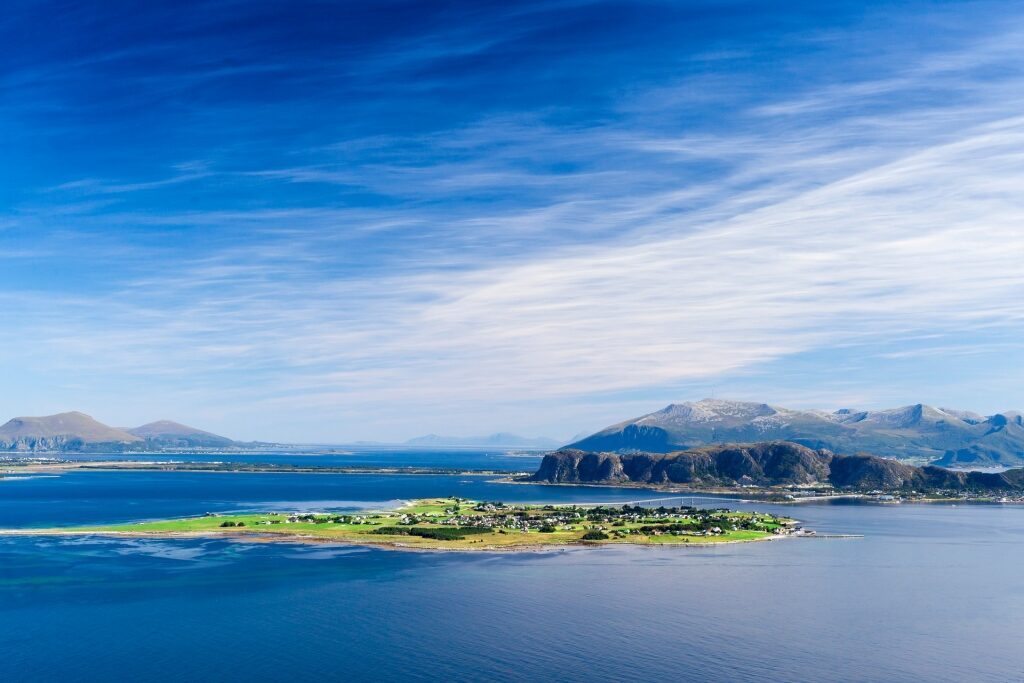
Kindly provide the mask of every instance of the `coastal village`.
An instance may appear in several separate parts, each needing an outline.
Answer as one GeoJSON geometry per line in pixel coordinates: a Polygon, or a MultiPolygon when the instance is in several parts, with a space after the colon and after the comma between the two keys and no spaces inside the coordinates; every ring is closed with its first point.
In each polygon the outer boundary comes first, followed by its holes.
{"type": "MultiPolygon", "coordinates": [[[[478,502],[460,498],[415,501],[395,511],[342,514],[321,512],[270,513],[254,517],[224,516],[216,528],[259,527],[276,532],[331,537],[339,535],[364,537],[368,536],[455,542],[467,540],[505,545],[519,544],[525,536],[533,543],[597,542],[672,543],[755,540],[792,535],[811,535],[794,520],[765,513],[731,511],[723,508],[707,509],[685,505],[646,507],[637,504],[611,505],[574,505],[568,506],[507,504],[495,501],[478,502]]],[[[207,517],[223,517],[214,512],[207,517]]]]}
{"type": "Polygon", "coordinates": [[[393,509],[343,513],[310,511],[235,513],[208,512],[198,517],[95,526],[23,529],[0,529],[0,535],[179,537],[208,536],[244,537],[248,541],[330,542],[410,550],[494,551],[613,544],[658,545],[704,545],[814,536],[814,531],[804,529],[797,520],[769,513],[737,511],[720,508],[709,509],[691,506],[582,504],[569,505],[511,504],[494,501],[483,502],[454,497],[414,500],[393,509]]]}

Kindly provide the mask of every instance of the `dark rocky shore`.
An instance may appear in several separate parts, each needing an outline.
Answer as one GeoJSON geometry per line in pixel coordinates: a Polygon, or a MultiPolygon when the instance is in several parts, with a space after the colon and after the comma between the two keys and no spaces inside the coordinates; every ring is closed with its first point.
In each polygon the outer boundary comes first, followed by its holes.
{"type": "Polygon", "coordinates": [[[912,466],[891,459],[868,455],[838,455],[827,450],[815,450],[792,442],[768,442],[749,444],[727,444],[665,454],[641,453],[623,454],[590,452],[574,449],[564,449],[545,455],[539,470],[527,480],[548,483],[627,484],[663,485],[676,484],[700,487],[807,485],[828,485],[837,489],[856,491],[931,491],[977,493],[1024,492],[1024,468],[995,473],[958,471],[935,466],[912,466]]]}

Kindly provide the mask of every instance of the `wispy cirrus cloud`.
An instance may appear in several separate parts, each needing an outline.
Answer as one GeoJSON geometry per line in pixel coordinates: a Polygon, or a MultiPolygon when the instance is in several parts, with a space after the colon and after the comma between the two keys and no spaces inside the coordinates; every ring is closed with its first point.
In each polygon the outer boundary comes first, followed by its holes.
{"type": "MultiPolygon", "coordinates": [[[[758,53],[721,44],[691,57],[698,70],[621,93],[597,116],[568,120],[560,106],[538,106],[497,113],[482,106],[427,130],[345,132],[340,142],[324,130],[271,154],[251,155],[225,145],[196,164],[52,184],[19,207],[13,229],[40,234],[25,264],[42,264],[63,245],[100,270],[76,284],[62,278],[9,290],[1,297],[20,327],[0,332],[11,361],[45,376],[71,375],[111,396],[159,387],[162,404],[261,430],[292,421],[293,432],[253,434],[263,438],[398,436],[474,423],[565,435],[567,419],[587,424],[726,384],[733,392],[839,403],[898,399],[914,387],[884,387],[878,364],[965,356],[964,344],[986,358],[1011,352],[1023,324],[1024,154],[1019,42],[1013,30],[957,40],[955,47],[871,58],[878,71],[855,70],[840,79],[816,77],[776,93],[753,88],[747,65],[758,53]]],[[[448,52],[428,44],[379,63],[383,72],[416,62],[413,52],[427,49],[435,67],[496,50],[496,43],[466,35],[448,52]]],[[[456,87],[436,68],[425,82],[456,87]]]]}
{"type": "Polygon", "coordinates": [[[1019,327],[1024,317],[1021,224],[1024,209],[1016,189],[1024,178],[1024,120],[1012,119],[979,127],[958,141],[937,146],[698,230],[676,229],[671,214],[648,226],[642,240],[573,248],[521,264],[397,277],[323,279],[304,270],[304,247],[235,255],[241,263],[195,264],[186,271],[135,282],[136,297],[105,335],[72,326],[67,334],[52,329],[48,342],[70,356],[116,357],[146,373],[174,368],[189,375],[208,373],[213,384],[220,372],[260,368],[270,373],[261,391],[265,400],[309,402],[311,396],[380,406],[399,399],[472,405],[498,392],[506,401],[569,398],[721,375],[824,346],[864,345],[929,331],[954,334],[978,326],[1019,327]],[[136,307],[151,293],[161,305],[141,312],[136,307]]]}

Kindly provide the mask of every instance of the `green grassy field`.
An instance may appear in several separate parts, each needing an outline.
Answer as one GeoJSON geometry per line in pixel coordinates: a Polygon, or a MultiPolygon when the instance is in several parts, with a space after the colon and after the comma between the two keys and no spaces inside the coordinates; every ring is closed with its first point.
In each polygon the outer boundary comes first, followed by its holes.
{"type": "Polygon", "coordinates": [[[511,549],[538,546],[622,544],[693,545],[756,541],[780,537],[795,521],[762,514],[718,510],[709,512],[683,508],[660,512],[636,509],[625,513],[619,509],[584,506],[491,505],[460,499],[420,499],[398,509],[349,513],[272,513],[233,515],[217,515],[140,523],[41,530],[36,533],[110,534],[147,536],[204,535],[244,536],[252,540],[318,541],[443,550],[476,550],[511,549]]]}

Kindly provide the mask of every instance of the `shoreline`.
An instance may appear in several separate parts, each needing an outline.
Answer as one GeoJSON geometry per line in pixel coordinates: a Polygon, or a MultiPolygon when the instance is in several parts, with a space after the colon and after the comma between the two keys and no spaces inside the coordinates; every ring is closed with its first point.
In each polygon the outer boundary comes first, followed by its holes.
{"type": "Polygon", "coordinates": [[[706,495],[723,497],[737,502],[782,505],[797,505],[817,502],[843,500],[858,500],[878,505],[925,504],[981,504],[1024,505],[1024,499],[999,500],[995,495],[977,498],[961,497],[947,497],[935,498],[913,497],[902,498],[903,492],[896,491],[880,495],[898,497],[893,500],[882,499],[877,495],[861,492],[850,491],[833,494],[821,494],[809,496],[797,496],[790,493],[783,493],[762,488],[739,491],[729,487],[711,488],[679,488],[682,484],[665,484],[577,482],[525,481],[506,477],[492,480],[492,483],[579,488],[611,488],[625,490],[648,491],[671,494],[668,499],[680,497],[706,495]],[[792,494],[792,498],[777,499],[777,497],[792,494]]]}
{"type": "MultiPolygon", "coordinates": [[[[624,546],[651,548],[676,548],[705,549],[725,545],[745,544],[788,539],[815,538],[826,539],[830,536],[804,535],[782,535],[748,539],[737,539],[690,543],[657,543],[624,541],[620,540],[604,542],[583,541],[560,543],[540,543],[513,545],[485,545],[478,547],[433,547],[386,540],[338,539],[320,536],[275,534],[266,532],[248,531],[159,532],[153,531],[98,531],[52,528],[39,529],[0,529],[0,537],[78,537],[184,539],[202,538],[261,543],[291,543],[307,545],[333,544],[346,546],[365,547],[407,552],[444,553],[448,552],[467,553],[487,552],[502,553],[529,552],[553,552],[573,549],[624,546]]],[[[843,535],[830,538],[862,538],[862,535],[843,535]]]]}
{"type": "Polygon", "coordinates": [[[981,496],[909,497],[902,490],[876,494],[853,491],[799,495],[799,491],[748,488],[740,490],[728,487],[711,487],[689,488],[684,484],[654,484],[627,482],[554,482],[525,480],[531,473],[500,470],[423,467],[308,466],[291,464],[184,461],[87,461],[35,462],[22,465],[0,465],[0,483],[43,474],[59,475],[71,471],[112,472],[183,472],[218,474],[301,474],[324,475],[441,476],[492,477],[487,483],[507,485],[527,485],[581,488],[609,488],[623,490],[647,491],[665,494],[667,498],[708,495],[750,504],[797,505],[821,502],[852,500],[881,505],[896,505],[908,503],[948,504],[983,504],[1024,505],[1024,498],[1013,499],[992,495],[981,496]]]}
{"type": "Polygon", "coordinates": [[[386,509],[366,508],[358,513],[300,512],[207,513],[201,516],[134,522],[53,527],[0,529],[0,537],[32,536],[172,538],[222,538],[266,542],[328,543],[418,551],[500,552],[610,545],[679,545],[700,547],[815,535],[802,529],[798,520],[776,514],[717,509],[709,510],[687,506],[654,509],[637,506],[616,508],[600,503],[562,505],[540,504],[510,504],[471,500],[457,497],[396,501],[386,509]]]}
{"type": "Polygon", "coordinates": [[[737,502],[777,504],[795,504],[825,500],[850,499],[872,499],[869,494],[854,492],[847,492],[831,495],[806,496],[780,500],[773,498],[782,494],[764,489],[749,489],[741,491],[729,487],[693,488],[679,488],[681,484],[610,483],[590,482],[555,482],[518,480],[506,477],[492,480],[493,483],[522,485],[532,485],[575,488],[611,488],[625,490],[648,491],[671,494],[668,499],[688,496],[711,495],[731,499],[737,502]]]}

